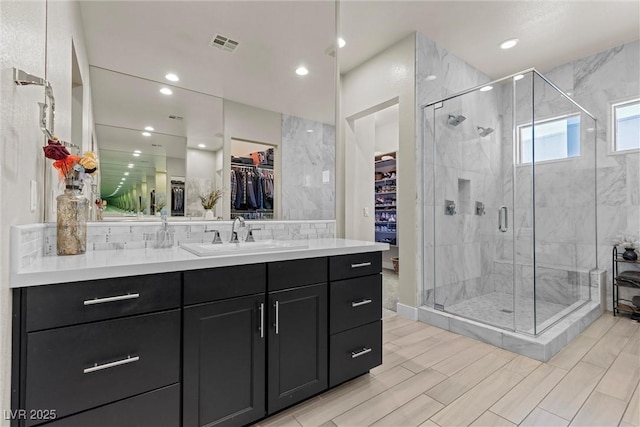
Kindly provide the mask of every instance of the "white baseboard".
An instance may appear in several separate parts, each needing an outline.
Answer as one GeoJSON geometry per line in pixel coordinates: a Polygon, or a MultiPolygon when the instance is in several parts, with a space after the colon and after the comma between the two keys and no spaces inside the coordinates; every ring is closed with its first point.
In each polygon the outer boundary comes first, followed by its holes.
{"type": "Polygon", "coordinates": [[[398,315],[402,317],[410,320],[417,321],[418,319],[418,311],[416,307],[409,306],[398,302],[397,305],[397,311],[398,315]]]}

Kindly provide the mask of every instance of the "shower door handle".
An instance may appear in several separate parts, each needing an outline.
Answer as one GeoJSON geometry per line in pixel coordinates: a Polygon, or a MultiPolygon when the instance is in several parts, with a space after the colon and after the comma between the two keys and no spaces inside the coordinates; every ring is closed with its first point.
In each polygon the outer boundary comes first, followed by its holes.
{"type": "Polygon", "coordinates": [[[501,206],[498,213],[499,215],[499,231],[503,232],[507,232],[508,228],[508,208],[505,206],[501,206]]]}

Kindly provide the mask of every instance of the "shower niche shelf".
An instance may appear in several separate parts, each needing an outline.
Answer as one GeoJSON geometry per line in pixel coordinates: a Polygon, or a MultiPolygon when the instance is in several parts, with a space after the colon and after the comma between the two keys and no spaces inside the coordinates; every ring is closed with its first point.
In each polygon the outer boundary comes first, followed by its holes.
{"type": "Polygon", "coordinates": [[[397,206],[396,161],[396,152],[379,155],[375,157],[374,196],[375,220],[375,242],[388,243],[395,246],[398,244],[397,239],[397,206]]]}
{"type": "Polygon", "coordinates": [[[628,271],[636,271],[640,272],[640,260],[631,261],[624,259],[617,249],[614,245],[612,255],[612,303],[613,315],[620,314],[636,315],[640,317],[640,307],[635,307],[631,300],[620,297],[620,288],[632,289],[637,291],[638,295],[640,295],[640,282],[637,287],[626,283],[621,280],[621,271],[619,270],[620,264],[629,264],[634,266],[623,270],[628,271]]]}

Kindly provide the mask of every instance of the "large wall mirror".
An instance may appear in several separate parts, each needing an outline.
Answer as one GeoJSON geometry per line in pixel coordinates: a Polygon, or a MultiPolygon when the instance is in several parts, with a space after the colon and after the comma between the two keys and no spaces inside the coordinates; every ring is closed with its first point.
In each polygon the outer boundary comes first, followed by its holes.
{"type": "Polygon", "coordinates": [[[171,216],[201,218],[205,213],[198,196],[208,190],[224,189],[223,197],[215,207],[215,217],[227,219],[239,214],[256,219],[335,219],[335,3],[325,1],[214,1],[157,1],[135,2],[81,1],[80,6],[90,67],[90,81],[95,124],[94,138],[101,162],[100,195],[111,208],[106,216],[149,219],[162,207],[171,216]],[[272,196],[271,202],[237,203],[234,174],[245,171],[270,181],[264,196],[272,196]],[[166,79],[169,73],[174,73],[179,80],[166,79]]]}

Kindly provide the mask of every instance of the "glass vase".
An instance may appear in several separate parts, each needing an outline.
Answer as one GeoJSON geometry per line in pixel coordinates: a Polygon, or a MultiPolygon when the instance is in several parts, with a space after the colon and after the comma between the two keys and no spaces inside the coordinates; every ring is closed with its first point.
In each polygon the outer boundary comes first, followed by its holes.
{"type": "Polygon", "coordinates": [[[75,255],[85,253],[86,249],[87,223],[89,212],[88,199],[81,195],[79,186],[75,185],[66,185],[64,193],[57,197],[57,255],[75,255]]]}

